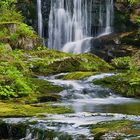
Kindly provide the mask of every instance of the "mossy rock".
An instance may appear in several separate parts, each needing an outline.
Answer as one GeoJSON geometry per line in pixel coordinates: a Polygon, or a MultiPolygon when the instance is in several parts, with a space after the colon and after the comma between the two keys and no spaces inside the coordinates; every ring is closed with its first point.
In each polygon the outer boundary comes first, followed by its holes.
{"type": "Polygon", "coordinates": [[[95,84],[101,85],[105,87],[107,87],[111,89],[117,93],[127,97],[140,97],[140,72],[138,71],[131,71],[123,74],[119,74],[114,76],[107,77],[102,79],[95,80],[94,83],[95,84]]]}
{"type": "Polygon", "coordinates": [[[58,93],[62,91],[63,89],[63,87],[55,85],[52,84],[54,83],[49,82],[46,80],[35,78],[33,78],[31,79],[33,83],[37,86],[37,92],[38,90],[41,94],[54,93],[58,93]]]}
{"type": "MultiPolygon", "coordinates": [[[[82,54],[78,55],[62,53],[52,50],[55,55],[45,55],[47,54],[47,50],[45,51],[40,51],[42,52],[42,56],[41,54],[36,52],[32,52],[31,54],[33,58],[36,56],[40,56],[41,59],[38,60],[34,59],[28,64],[32,66],[33,73],[34,72],[37,74],[41,74],[45,75],[54,74],[65,72],[85,71],[107,71],[114,68],[110,66],[110,65],[103,60],[96,56],[92,54],[82,54]],[[62,56],[61,58],[59,57],[62,56]]],[[[49,54],[50,50],[48,50],[48,54],[49,54]]]]}
{"type": "Polygon", "coordinates": [[[28,26],[28,25],[21,22],[1,22],[0,25],[1,26],[0,29],[1,30],[0,33],[0,41],[3,43],[9,43],[13,50],[14,49],[20,49],[29,50],[37,47],[38,46],[42,46],[43,44],[42,45],[42,40],[33,29],[32,27],[28,26]]]}
{"type": "Polygon", "coordinates": [[[70,73],[69,73],[65,75],[58,77],[59,78],[65,80],[82,80],[87,77],[98,74],[95,72],[72,72],[70,73]]]}
{"type": "MultiPolygon", "coordinates": [[[[126,134],[126,138],[129,134],[129,136],[138,136],[138,134],[140,131],[140,130],[138,127],[137,129],[133,127],[135,126],[135,125],[140,123],[140,122],[135,122],[127,120],[118,120],[116,121],[100,122],[94,125],[92,125],[91,130],[91,131],[94,135],[94,139],[97,140],[101,139],[103,135],[107,134],[108,133],[113,133],[111,134],[115,133],[117,134],[116,137],[116,139],[119,139],[119,134],[121,139],[122,138],[121,135],[121,133],[126,134]],[[135,135],[134,133],[135,130],[135,135]]],[[[125,139],[125,136],[124,137],[125,139]]]]}

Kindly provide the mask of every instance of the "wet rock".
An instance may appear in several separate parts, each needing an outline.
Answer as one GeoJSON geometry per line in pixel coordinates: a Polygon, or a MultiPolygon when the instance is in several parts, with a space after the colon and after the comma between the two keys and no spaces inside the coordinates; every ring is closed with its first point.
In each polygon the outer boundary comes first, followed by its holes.
{"type": "Polygon", "coordinates": [[[42,96],[38,98],[38,101],[41,102],[55,102],[59,101],[61,97],[58,95],[49,95],[47,96],[42,96]]]}
{"type": "Polygon", "coordinates": [[[0,123],[0,139],[15,139],[15,140],[23,138],[26,136],[27,125],[25,124],[20,123],[22,124],[7,124],[6,122],[2,121],[0,123]]]}
{"type": "Polygon", "coordinates": [[[92,39],[91,44],[92,42],[91,52],[107,61],[109,61],[114,58],[117,57],[127,56],[131,56],[139,50],[139,48],[135,46],[138,45],[139,40],[132,40],[133,39],[138,36],[139,33],[129,32],[122,32],[124,33],[113,34],[99,37],[92,39]],[[130,40],[130,39],[128,38],[133,38],[130,40]]]}

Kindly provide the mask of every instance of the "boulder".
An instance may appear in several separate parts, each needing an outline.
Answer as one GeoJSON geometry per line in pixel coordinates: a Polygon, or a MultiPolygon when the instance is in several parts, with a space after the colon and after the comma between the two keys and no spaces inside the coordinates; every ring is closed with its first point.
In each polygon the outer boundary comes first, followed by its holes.
{"type": "Polygon", "coordinates": [[[129,56],[131,56],[139,50],[139,49],[137,45],[139,45],[136,43],[140,42],[140,39],[138,40],[138,31],[137,33],[131,32],[122,32],[124,33],[120,33],[112,34],[95,38],[94,37],[91,41],[91,53],[92,53],[107,61],[112,61],[110,60],[116,57],[129,56]],[[137,38],[137,39],[133,39],[136,38],[137,38]]]}

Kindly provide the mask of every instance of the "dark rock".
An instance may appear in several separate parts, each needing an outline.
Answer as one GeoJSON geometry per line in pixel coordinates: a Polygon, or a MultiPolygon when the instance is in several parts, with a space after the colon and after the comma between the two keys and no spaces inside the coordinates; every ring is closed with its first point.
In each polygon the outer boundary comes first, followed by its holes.
{"type": "Polygon", "coordinates": [[[134,35],[134,33],[130,32],[122,32],[124,33],[120,33],[108,35],[95,38],[93,38],[91,42],[92,46],[91,48],[91,52],[107,61],[109,61],[114,58],[117,57],[127,56],[131,56],[132,54],[136,53],[138,49],[135,45],[137,44],[138,40],[133,40],[133,44],[130,40],[130,42],[126,41],[128,39],[129,41],[130,36],[133,34],[133,38],[137,36],[136,32],[134,35]]]}
{"type": "Polygon", "coordinates": [[[49,95],[47,96],[42,96],[38,98],[39,102],[42,102],[40,103],[45,102],[57,102],[60,98],[60,96],[58,95],[49,95]]]}
{"type": "Polygon", "coordinates": [[[0,124],[0,139],[12,139],[17,140],[25,137],[26,135],[27,125],[25,124],[21,124],[23,123],[19,124],[18,123],[16,124],[8,124],[5,122],[1,121],[0,124]]]}

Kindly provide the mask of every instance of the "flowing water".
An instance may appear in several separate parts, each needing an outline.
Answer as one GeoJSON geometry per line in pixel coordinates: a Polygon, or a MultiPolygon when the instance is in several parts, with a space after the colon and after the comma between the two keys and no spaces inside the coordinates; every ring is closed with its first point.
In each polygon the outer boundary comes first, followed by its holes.
{"type": "MultiPolygon", "coordinates": [[[[112,75],[114,74],[102,74],[100,75],[92,76],[86,79],[82,80],[67,80],[55,79],[61,75],[59,75],[48,77],[47,76],[46,80],[48,80],[56,85],[62,86],[66,89],[60,93],[61,96],[63,101],[62,102],[57,104],[57,105],[61,105],[70,106],[74,111],[78,113],[81,112],[90,112],[95,113],[93,112],[104,113],[116,113],[131,114],[140,113],[139,107],[138,105],[140,100],[133,99],[129,98],[122,97],[113,93],[112,92],[110,89],[104,88],[100,86],[96,85],[95,85],[91,82],[96,79],[101,79],[99,78],[107,77],[112,75]],[[130,112],[127,111],[130,109],[130,112]],[[131,105],[131,109],[129,108],[131,105]],[[133,103],[133,107],[132,105],[133,103]],[[121,106],[121,110],[120,108],[121,106]]],[[[46,78],[44,77],[40,77],[41,79],[43,78],[44,79],[46,78]]]]}
{"type": "Polygon", "coordinates": [[[22,123],[29,124],[29,128],[26,131],[26,136],[21,140],[93,140],[93,136],[90,132],[90,124],[96,124],[97,122],[113,120],[129,120],[140,121],[140,110],[139,109],[140,103],[140,99],[127,98],[116,95],[110,90],[93,84],[92,81],[94,80],[113,75],[114,74],[102,74],[90,77],[83,80],[62,80],[57,78],[65,74],[54,75],[56,76],[45,77],[41,76],[38,78],[42,79],[47,80],[57,85],[64,87],[63,91],[59,93],[63,100],[59,103],[53,103],[52,105],[68,106],[74,110],[74,113],[59,115],[58,114],[54,115],[46,115],[46,117],[39,118],[37,117],[32,118],[4,119],[3,120],[9,124],[18,124],[22,123]],[[132,115],[134,114],[139,114],[139,115],[132,115]]]}
{"type": "Polygon", "coordinates": [[[113,0],[99,0],[101,1],[93,0],[52,0],[51,3],[51,9],[49,19],[49,37],[48,46],[50,49],[54,49],[66,52],[77,53],[82,53],[86,52],[90,50],[90,39],[99,35],[103,35],[110,34],[112,31],[113,18],[114,8],[113,0]],[[95,28],[94,32],[92,29],[95,28]]]}
{"type": "Polygon", "coordinates": [[[37,6],[38,20],[38,33],[40,36],[41,38],[43,35],[43,22],[42,16],[42,12],[41,8],[42,10],[41,5],[41,0],[37,0],[37,6]]]}

